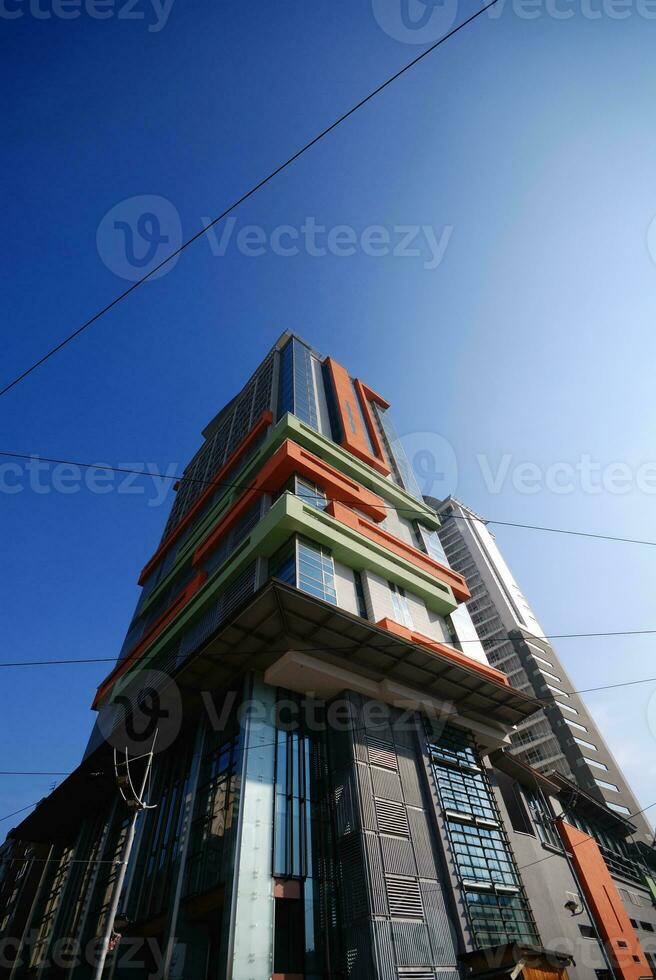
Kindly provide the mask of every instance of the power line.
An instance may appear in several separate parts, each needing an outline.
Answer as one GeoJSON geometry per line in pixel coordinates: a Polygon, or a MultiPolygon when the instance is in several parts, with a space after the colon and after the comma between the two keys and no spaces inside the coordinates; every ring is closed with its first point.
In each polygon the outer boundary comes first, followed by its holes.
{"type": "Polygon", "coordinates": [[[589,532],[569,529],[559,528],[488,519],[467,518],[462,515],[449,515],[444,518],[444,522],[451,518],[470,521],[478,521],[481,523],[535,530],[545,532],[579,536],[596,539],[607,540],[625,543],[656,546],[656,541],[641,539],[636,539],[593,532],[589,532]]]}
{"type": "MultiPolygon", "coordinates": [[[[44,660],[0,662],[0,668],[54,666],[76,664],[117,663],[122,662],[116,657],[107,657],[103,658],[75,658],[44,660]]],[[[656,629],[638,630],[552,634],[530,637],[539,640],[595,638],[646,635],[656,635],[656,629]]],[[[305,647],[302,652],[327,652],[327,647],[305,647]]],[[[458,639],[459,644],[474,643],[482,643],[478,638],[458,639]]],[[[498,639],[505,639],[512,640],[517,638],[508,634],[498,639]]],[[[244,652],[244,656],[253,656],[260,651],[244,652]]],[[[340,648],[345,652],[358,647],[354,646],[340,648]]],[[[271,653],[284,653],[288,650],[271,651],[271,653]]]]}
{"type": "MultiPolygon", "coordinates": [[[[553,852],[537,860],[521,866],[516,867],[518,872],[526,869],[550,859],[551,858],[559,856],[561,852],[553,852]]],[[[653,803],[627,816],[621,818],[629,821],[634,818],[644,813],[648,810],[656,805],[656,800],[653,803]]],[[[594,837],[588,835],[585,839],[575,844],[571,845],[572,849],[590,841],[594,841],[596,842],[594,837]]]]}
{"type": "Polygon", "coordinates": [[[68,776],[70,773],[66,771],[0,771],[0,776],[5,775],[9,775],[52,776],[68,776]]]}
{"type": "MultiPolygon", "coordinates": [[[[276,491],[266,487],[258,487],[250,484],[228,481],[206,480],[185,475],[167,474],[156,471],[148,471],[83,461],[49,457],[31,453],[0,451],[0,457],[40,461],[52,464],[74,466],[84,469],[94,469],[122,474],[139,476],[151,479],[160,479],[180,483],[191,483],[211,487],[242,490],[265,494],[269,494],[276,491]]],[[[625,543],[652,546],[656,546],[656,540],[638,539],[600,533],[484,518],[468,517],[464,515],[450,514],[443,517],[443,523],[451,519],[525,529],[625,543]]],[[[398,507],[394,504],[382,503],[382,508],[401,514],[417,514],[417,509],[398,507]]],[[[347,504],[352,503],[352,499],[322,496],[326,501],[347,504]]]]}
{"type": "MultiPolygon", "coordinates": [[[[597,691],[608,690],[628,686],[656,682],[656,677],[646,678],[612,684],[574,691],[566,692],[571,695],[574,694],[578,695],[597,691]]],[[[16,775],[21,776],[69,776],[72,772],[64,771],[0,771],[0,776],[16,775]]],[[[553,698],[535,698],[535,700],[550,703],[553,698]]],[[[632,816],[636,816],[644,811],[640,811],[632,816]]],[[[264,747],[260,743],[257,747],[264,747]]]]}
{"type": "Polygon", "coordinates": [[[646,683],[656,682],[656,677],[651,677],[635,680],[615,683],[610,685],[601,686],[585,689],[569,692],[568,693],[577,695],[599,691],[619,688],[646,683]]]}
{"type": "Polygon", "coordinates": [[[37,805],[42,801],[37,801],[37,802],[27,805],[0,818],[0,822],[2,822],[37,805]]]}
{"type": "Polygon", "coordinates": [[[387,79],[294,153],[284,162],[262,179],[179,247],[170,253],[157,265],[145,275],[132,284],[105,306],[97,312],[0,390],[0,397],[6,394],[39,367],[61,350],[143,284],[173,259],[206,234],[208,230],[221,221],[350,117],[394,82],[456,34],[475,20],[498,2],[498,0],[491,1],[462,22],[387,79]]]}

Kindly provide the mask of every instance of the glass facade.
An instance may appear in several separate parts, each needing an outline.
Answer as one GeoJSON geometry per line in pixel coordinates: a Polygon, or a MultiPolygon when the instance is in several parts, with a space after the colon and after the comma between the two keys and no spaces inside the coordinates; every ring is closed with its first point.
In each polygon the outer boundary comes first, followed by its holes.
{"type": "Polygon", "coordinates": [[[278,419],[288,412],[295,415],[315,430],[319,431],[315,385],[312,367],[312,355],[308,348],[293,337],[283,349],[280,356],[280,369],[278,407],[278,419]]]}
{"type": "Polygon", "coordinates": [[[548,804],[540,790],[524,788],[523,792],[528,805],[533,824],[539,838],[543,843],[562,851],[560,838],[554,824],[553,816],[548,804]]]}
{"type": "Polygon", "coordinates": [[[475,944],[480,948],[513,942],[536,943],[538,939],[534,922],[484,768],[480,763],[476,747],[468,732],[446,725],[438,736],[430,739],[429,750],[433,772],[447,830],[449,848],[458,872],[459,881],[475,944]]]}
{"type": "Polygon", "coordinates": [[[448,566],[449,564],[446,554],[440,540],[437,532],[426,527],[419,522],[415,522],[415,532],[418,542],[419,547],[427,553],[430,557],[444,565],[448,566]]]}
{"type": "Polygon", "coordinates": [[[271,577],[276,578],[296,586],[303,591],[336,605],[337,601],[333,558],[329,550],[304,538],[296,537],[289,542],[270,560],[269,569],[271,577]]]}
{"type": "Polygon", "coordinates": [[[276,791],[273,869],[275,875],[286,877],[312,877],[311,839],[312,785],[310,767],[310,742],[298,732],[287,732],[278,728],[276,750],[276,791]]]}
{"type": "Polygon", "coordinates": [[[414,624],[405,591],[402,587],[395,584],[389,581],[389,586],[394,617],[396,622],[410,629],[414,629],[414,624]]]}
{"type": "Polygon", "coordinates": [[[640,883],[644,882],[646,870],[635,853],[621,836],[609,828],[604,828],[594,821],[574,811],[567,814],[567,822],[572,824],[580,830],[594,838],[609,869],[611,874],[640,883]]]}

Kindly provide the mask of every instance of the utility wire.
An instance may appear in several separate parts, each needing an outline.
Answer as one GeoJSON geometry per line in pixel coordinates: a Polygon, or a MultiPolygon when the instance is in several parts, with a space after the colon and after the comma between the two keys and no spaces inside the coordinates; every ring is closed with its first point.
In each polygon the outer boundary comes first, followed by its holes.
{"type": "Polygon", "coordinates": [[[71,773],[64,771],[0,771],[0,776],[5,775],[22,775],[51,776],[66,776],[71,773]]]}
{"type": "MultiPolygon", "coordinates": [[[[542,858],[524,865],[516,867],[518,872],[526,869],[550,859],[554,857],[560,856],[561,852],[555,852],[549,854],[542,858]]],[[[653,803],[641,809],[622,818],[628,821],[644,813],[656,805],[656,800],[653,803]]],[[[588,835],[585,839],[575,844],[571,845],[572,849],[590,841],[594,841],[596,842],[594,837],[588,835]]]]}
{"type": "Polygon", "coordinates": [[[221,221],[350,117],[389,86],[456,34],[470,24],[498,2],[498,0],[492,0],[458,25],[387,79],[294,153],[284,162],[262,179],[179,247],[170,253],[158,264],[146,274],[131,285],[1,389],[0,397],[6,394],[38,368],[86,330],[159,271],[173,259],[206,234],[208,230],[221,221]]]}
{"type": "MultiPolygon", "coordinates": [[[[252,484],[240,483],[228,481],[206,480],[183,475],[165,474],[158,471],[148,471],[89,462],[49,457],[33,454],[4,451],[0,451],[0,457],[40,461],[53,464],[75,466],[81,469],[94,469],[128,475],[132,475],[181,483],[190,483],[219,488],[234,489],[269,494],[276,491],[266,487],[257,487],[252,484]]],[[[443,517],[443,524],[452,519],[473,523],[490,524],[504,526],[625,543],[652,546],[656,546],[656,541],[652,540],[631,538],[594,532],[475,517],[468,517],[464,515],[449,514],[443,517]]],[[[393,504],[383,503],[384,508],[400,514],[417,514],[419,508],[402,508],[393,504]]],[[[346,504],[353,503],[352,499],[323,496],[317,499],[346,504]]]]}
{"type": "Polygon", "coordinates": [[[0,822],[2,822],[37,805],[42,801],[37,801],[37,802],[27,805],[0,818],[0,822]]]}
{"type": "MultiPolygon", "coordinates": [[[[106,657],[104,658],[76,658],[43,660],[0,662],[0,668],[31,667],[78,664],[117,663],[121,661],[116,657],[106,657]]],[[[646,635],[656,635],[656,629],[647,629],[643,630],[554,634],[539,636],[533,636],[530,638],[541,640],[612,637],[646,635]]],[[[305,647],[300,652],[327,652],[327,647],[305,647]]],[[[460,639],[459,644],[474,643],[482,643],[479,639],[460,639]]],[[[357,648],[345,646],[341,649],[345,652],[357,648]]],[[[258,651],[244,653],[244,656],[254,656],[258,651]]],[[[648,678],[643,681],[624,683],[643,683],[656,678],[648,678]]],[[[516,639],[509,634],[499,639],[516,639]]],[[[284,653],[288,650],[271,651],[271,653],[284,653]]],[[[571,693],[582,693],[580,692],[567,692],[571,693]]]]}

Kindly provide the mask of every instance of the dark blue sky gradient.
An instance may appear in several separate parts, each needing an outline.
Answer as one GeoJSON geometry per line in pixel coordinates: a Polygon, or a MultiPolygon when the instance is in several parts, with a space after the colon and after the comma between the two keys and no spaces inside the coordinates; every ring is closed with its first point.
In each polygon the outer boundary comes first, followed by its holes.
{"type": "MultiPolygon", "coordinates": [[[[656,269],[647,248],[647,230],[656,212],[655,24],[632,2],[626,19],[584,17],[576,3],[572,19],[522,18],[507,1],[496,19],[484,14],[239,209],[235,234],[246,224],[300,227],[309,216],[323,226],[420,225],[452,230],[443,262],[426,270],[426,256],[282,256],[241,254],[232,242],[220,258],[203,238],[163,277],[139,290],[71,346],[0,401],[0,448],[111,463],[181,467],[198,446],[200,429],[238,388],[283,329],[291,327],[391,399],[401,433],[432,432],[452,445],[458,460],[457,494],[489,517],[656,539],[653,494],[518,491],[509,478],[495,495],[485,486],[480,455],[494,472],[504,455],[543,467],[589,455],[603,466],[619,460],[634,469],[653,458],[656,269]]],[[[134,195],[160,195],[175,205],[185,238],[421,49],[383,32],[366,0],[204,3],[176,0],[165,28],[149,33],[146,21],[36,19],[24,5],[22,17],[0,24],[0,69],[3,74],[3,353],[1,382],[9,379],[128,285],[100,260],[95,235],[105,212],[134,195]]],[[[156,545],[170,504],[154,507],[152,485],[141,482],[142,493],[58,493],[51,490],[0,494],[5,565],[2,660],[115,656],[132,611],[138,572],[156,545]]],[[[548,633],[656,627],[653,593],[656,549],[499,529],[498,539],[548,633]]],[[[88,705],[108,665],[3,670],[2,769],[71,769],[79,760],[93,718],[88,705]]],[[[588,700],[645,806],[656,798],[654,684],[590,696],[588,700]]],[[[558,646],[580,688],[654,674],[653,638],[564,641],[558,646]]],[[[0,778],[0,816],[47,792],[48,778],[0,778]]],[[[460,1],[458,21],[478,8],[460,1]]]]}

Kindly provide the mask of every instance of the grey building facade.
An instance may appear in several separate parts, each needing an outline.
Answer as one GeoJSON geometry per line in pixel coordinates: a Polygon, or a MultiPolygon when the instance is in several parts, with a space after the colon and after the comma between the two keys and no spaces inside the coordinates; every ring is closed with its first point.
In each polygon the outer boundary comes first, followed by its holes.
{"type": "Polygon", "coordinates": [[[467,607],[490,663],[506,673],[513,686],[543,701],[543,708],[518,725],[512,736],[513,751],[523,761],[543,772],[556,771],[577,784],[583,790],[622,816],[634,821],[641,841],[652,843],[655,834],[649,822],[640,812],[640,806],[581,697],[574,693],[575,688],[562,661],[551,643],[543,638],[544,633],[531,607],[507,565],[485,520],[455,498],[451,497],[441,503],[434,501],[442,520],[439,536],[451,566],[465,576],[471,591],[467,607]]]}

